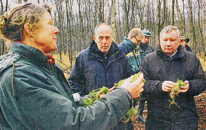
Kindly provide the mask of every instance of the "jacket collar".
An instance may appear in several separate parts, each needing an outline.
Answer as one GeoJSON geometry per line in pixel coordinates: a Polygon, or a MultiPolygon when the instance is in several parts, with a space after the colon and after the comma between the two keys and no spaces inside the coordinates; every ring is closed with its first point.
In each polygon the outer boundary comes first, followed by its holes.
{"type": "Polygon", "coordinates": [[[185,51],[185,50],[183,46],[181,45],[180,44],[177,50],[176,54],[171,57],[167,55],[167,54],[162,51],[164,50],[162,50],[160,45],[158,45],[157,50],[157,55],[161,57],[163,60],[167,60],[180,59],[185,59],[185,54],[186,56],[185,51]]]}
{"type": "Polygon", "coordinates": [[[106,54],[105,54],[99,50],[94,40],[93,40],[90,45],[89,52],[88,57],[89,55],[89,58],[95,59],[104,58],[105,56],[109,58],[110,57],[118,55],[120,52],[121,54],[121,52],[116,44],[113,42],[112,43],[108,53],[106,54]]]}
{"type": "Polygon", "coordinates": [[[130,38],[125,37],[123,41],[123,43],[124,43],[132,50],[136,49],[137,47],[138,46],[129,39],[130,38]]]}
{"type": "Polygon", "coordinates": [[[148,47],[149,42],[145,44],[144,44],[141,42],[140,41],[139,48],[141,50],[142,50],[146,51],[148,47]]]}
{"type": "Polygon", "coordinates": [[[37,49],[32,47],[25,44],[24,44],[17,42],[13,42],[11,46],[11,51],[16,53],[23,57],[27,58],[28,59],[36,62],[40,62],[47,63],[47,57],[44,53],[37,49]]]}
{"type": "Polygon", "coordinates": [[[185,45],[185,49],[190,52],[193,52],[191,48],[187,45],[185,45]]]}

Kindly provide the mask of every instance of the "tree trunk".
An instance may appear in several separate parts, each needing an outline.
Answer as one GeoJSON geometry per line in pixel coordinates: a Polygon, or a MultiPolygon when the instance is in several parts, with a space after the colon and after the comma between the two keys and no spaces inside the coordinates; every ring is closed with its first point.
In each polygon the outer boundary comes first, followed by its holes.
{"type": "Polygon", "coordinates": [[[185,27],[184,23],[184,19],[181,12],[179,8],[178,1],[179,0],[176,0],[176,9],[179,15],[178,15],[180,19],[180,29],[183,30],[183,34],[184,32],[184,27],[185,29],[184,25],[185,27]]]}
{"type": "Polygon", "coordinates": [[[114,36],[113,40],[115,43],[116,33],[116,0],[113,0],[113,16],[112,21],[113,35],[114,36]]]}
{"type": "Polygon", "coordinates": [[[200,0],[197,0],[198,4],[198,28],[200,32],[201,40],[201,41],[200,45],[198,49],[200,54],[201,54],[201,50],[202,51],[204,52],[205,48],[204,37],[203,36],[203,32],[201,27],[200,18],[200,0]]]}
{"type": "Polygon", "coordinates": [[[129,14],[130,4],[130,0],[128,0],[128,2],[127,4],[127,0],[124,0],[124,7],[126,20],[126,33],[130,32],[129,31],[129,14]]]}
{"type": "Polygon", "coordinates": [[[191,31],[193,35],[190,37],[193,37],[192,46],[193,49],[194,47],[196,52],[197,50],[196,46],[197,47],[196,45],[195,47],[196,40],[196,36],[195,29],[193,21],[193,15],[192,8],[193,10],[192,5],[192,1],[190,0],[188,0],[189,9],[190,17],[190,24],[191,28],[190,26],[191,30],[191,31]]]}
{"type": "Polygon", "coordinates": [[[186,31],[185,18],[185,10],[184,12],[185,8],[184,3],[185,5],[184,0],[182,0],[183,8],[183,17],[182,15],[183,19],[183,31],[184,35],[186,31]]]}
{"type": "Polygon", "coordinates": [[[174,25],[175,17],[174,7],[175,5],[175,0],[172,0],[172,25],[174,25]]]}

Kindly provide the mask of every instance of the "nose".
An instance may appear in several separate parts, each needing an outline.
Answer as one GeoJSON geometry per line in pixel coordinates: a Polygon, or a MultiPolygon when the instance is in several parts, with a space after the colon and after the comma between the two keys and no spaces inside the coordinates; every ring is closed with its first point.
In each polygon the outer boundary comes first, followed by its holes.
{"type": "Polygon", "coordinates": [[[55,32],[53,32],[57,35],[60,31],[59,30],[55,25],[55,30],[54,28],[55,32]]]}
{"type": "Polygon", "coordinates": [[[169,39],[166,43],[166,46],[170,46],[171,44],[170,40],[169,39]]]}
{"type": "Polygon", "coordinates": [[[106,38],[103,38],[103,41],[101,42],[106,43],[106,38]]]}

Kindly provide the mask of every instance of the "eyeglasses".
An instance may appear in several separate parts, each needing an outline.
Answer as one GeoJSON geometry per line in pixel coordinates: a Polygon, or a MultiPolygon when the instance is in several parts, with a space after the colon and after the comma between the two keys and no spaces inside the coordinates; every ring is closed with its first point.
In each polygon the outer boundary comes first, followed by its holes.
{"type": "Polygon", "coordinates": [[[138,40],[136,37],[135,35],[134,37],[139,44],[141,41],[142,40],[138,40]]]}

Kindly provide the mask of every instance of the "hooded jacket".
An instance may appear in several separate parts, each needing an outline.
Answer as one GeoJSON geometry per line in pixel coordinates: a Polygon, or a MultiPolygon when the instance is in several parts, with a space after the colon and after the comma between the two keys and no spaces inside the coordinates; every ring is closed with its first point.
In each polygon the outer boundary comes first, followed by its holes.
{"type": "Polygon", "coordinates": [[[70,87],[65,78],[62,69],[55,64],[53,65],[47,62],[47,57],[40,51],[30,46],[17,42],[13,42],[11,48],[11,52],[8,54],[0,57],[0,128],[3,130],[58,130],[62,129],[67,130],[107,130],[113,128],[127,112],[132,105],[132,100],[131,96],[127,90],[119,87],[103,97],[92,106],[86,108],[78,106],[74,101],[70,87]]]}
{"type": "Polygon", "coordinates": [[[77,92],[81,95],[83,96],[84,95],[89,94],[90,91],[95,90],[104,86],[108,87],[109,88],[113,87],[115,83],[132,75],[133,73],[131,68],[124,54],[120,51],[118,47],[114,42],[112,43],[108,53],[106,55],[99,50],[94,40],[93,40],[89,48],[80,52],[76,59],[76,61],[73,67],[69,78],[69,82],[73,91],[73,92],[77,92]]]}
{"type": "Polygon", "coordinates": [[[143,71],[146,82],[144,88],[143,97],[147,97],[148,113],[146,124],[146,130],[171,130],[175,129],[182,130],[197,130],[198,126],[198,116],[194,99],[194,97],[204,91],[206,86],[206,79],[201,65],[199,60],[194,53],[186,51],[182,45],[180,45],[177,50],[176,54],[171,57],[165,54],[159,45],[156,51],[145,56],[140,69],[142,73],[143,71]],[[176,82],[178,79],[183,81],[188,80],[189,82],[189,90],[185,93],[180,93],[176,98],[175,96],[175,101],[179,106],[173,105],[169,108],[171,98],[170,97],[168,92],[163,92],[162,87],[162,83],[165,81],[171,81],[176,82]]]}
{"type": "Polygon", "coordinates": [[[122,43],[121,42],[118,46],[120,49],[126,56],[130,65],[131,65],[132,69],[134,73],[138,73],[139,72],[139,68],[141,63],[141,58],[139,54],[138,56],[138,50],[139,46],[138,46],[129,39],[130,38],[125,37],[122,43]]]}

